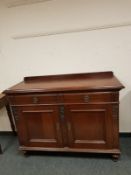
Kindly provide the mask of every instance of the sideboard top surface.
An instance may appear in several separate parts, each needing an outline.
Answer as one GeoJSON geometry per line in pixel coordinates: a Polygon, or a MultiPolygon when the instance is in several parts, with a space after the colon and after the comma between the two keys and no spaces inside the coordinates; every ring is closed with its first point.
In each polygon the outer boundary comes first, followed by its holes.
{"type": "Polygon", "coordinates": [[[57,92],[70,91],[76,91],[80,90],[93,91],[107,91],[119,90],[125,87],[120,83],[120,81],[114,76],[113,72],[109,71],[110,72],[100,72],[88,73],[70,74],[54,75],[40,76],[28,77],[24,77],[24,81],[23,81],[8,89],[4,91],[4,93],[9,94],[14,94],[33,93],[57,92]]]}

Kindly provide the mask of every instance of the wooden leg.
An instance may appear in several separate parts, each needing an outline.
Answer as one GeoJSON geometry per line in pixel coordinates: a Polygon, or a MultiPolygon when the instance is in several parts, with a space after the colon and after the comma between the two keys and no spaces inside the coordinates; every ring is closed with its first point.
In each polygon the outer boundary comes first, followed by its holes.
{"type": "Polygon", "coordinates": [[[12,132],[13,130],[14,135],[16,135],[15,125],[14,120],[13,114],[12,113],[10,109],[10,107],[7,103],[6,107],[7,113],[10,121],[12,132]]]}
{"type": "Polygon", "coordinates": [[[28,152],[24,150],[20,150],[20,153],[26,157],[28,157],[28,153],[27,155],[28,152]]]}
{"type": "Polygon", "coordinates": [[[25,156],[26,156],[27,152],[28,151],[22,151],[25,156]]]}
{"type": "Polygon", "coordinates": [[[113,154],[112,157],[114,162],[117,162],[119,159],[120,158],[120,154],[113,154]]]}
{"type": "Polygon", "coordinates": [[[2,154],[2,150],[1,145],[0,143],[0,154],[2,154]]]}

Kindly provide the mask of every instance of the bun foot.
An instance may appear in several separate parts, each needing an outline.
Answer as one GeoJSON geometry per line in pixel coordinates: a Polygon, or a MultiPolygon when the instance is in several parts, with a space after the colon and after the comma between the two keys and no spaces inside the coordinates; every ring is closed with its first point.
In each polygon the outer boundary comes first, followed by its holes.
{"type": "Polygon", "coordinates": [[[120,156],[119,154],[113,154],[112,157],[113,161],[116,162],[119,160],[120,156]]]}
{"type": "Polygon", "coordinates": [[[27,151],[23,150],[19,150],[19,152],[22,156],[23,155],[27,157],[28,156],[27,151]]]}

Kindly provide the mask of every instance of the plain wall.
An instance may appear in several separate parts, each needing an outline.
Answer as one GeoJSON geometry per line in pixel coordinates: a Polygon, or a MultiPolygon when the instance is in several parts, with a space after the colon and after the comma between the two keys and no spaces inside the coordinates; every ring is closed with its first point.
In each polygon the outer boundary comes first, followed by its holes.
{"type": "MultiPolygon", "coordinates": [[[[5,1],[0,1],[0,80],[0,92],[21,81],[22,81],[24,76],[44,75],[70,73],[88,72],[107,71],[112,71],[126,87],[120,94],[120,132],[131,132],[131,78],[130,80],[131,70],[130,66],[131,64],[131,26],[89,31],[80,32],[48,36],[19,39],[13,39],[14,36],[19,36],[29,34],[35,34],[43,32],[49,32],[82,28],[115,24],[127,22],[131,22],[131,1],[129,0],[72,0],[54,0],[36,4],[19,6],[20,7],[7,8],[5,1]]],[[[11,129],[5,109],[3,108],[0,112],[0,131],[8,131],[11,129]]]]}

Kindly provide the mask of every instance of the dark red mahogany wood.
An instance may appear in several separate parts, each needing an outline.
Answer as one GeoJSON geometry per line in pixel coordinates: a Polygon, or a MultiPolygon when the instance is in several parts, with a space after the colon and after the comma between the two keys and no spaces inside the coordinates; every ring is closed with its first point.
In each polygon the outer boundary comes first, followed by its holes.
{"type": "Polygon", "coordinates": [[[26,151],[30,150],[47,151],[55,151],[78,152],[107,153],[112,154],[115,158],[119,156],[120,152],[119,145],[119,91],[124,87],[114,75],[113,72],[98,72],[94,73],[82,73],[76,74],[54,75],[45,76],[25,77],[24,81],[4,91],[6,93],[12,112],[13,112],[18,132],[18,136],[20,145],[20,150],[26,151]]]}

